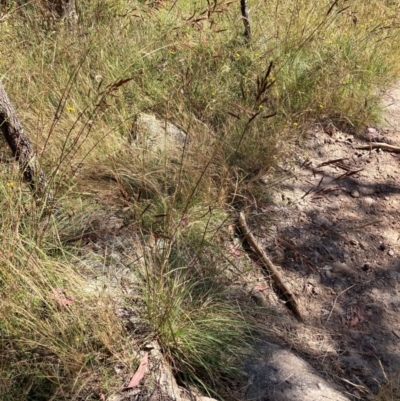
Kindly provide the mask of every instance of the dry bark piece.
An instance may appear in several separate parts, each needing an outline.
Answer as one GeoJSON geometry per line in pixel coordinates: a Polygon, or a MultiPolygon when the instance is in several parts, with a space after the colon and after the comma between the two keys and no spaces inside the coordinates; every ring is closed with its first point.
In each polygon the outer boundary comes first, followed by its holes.
{"type": "Polygon", "coordinates": [[[131,389],[132,388],[137,387],[143,378],[146,372],[148,363],[148,353],[146,352],[141,361],[139,367],[132,377],[127,387],[127,389],[131,389]]]}
{"type": "Polygon", "coordinates": [[[248,11],[247,0],[240,0],[241,12],[243,22],[244,26],[244,34],[245,38],[249,41],[251,38],[251,30],[249,16],[248,11]]]}
{"type": "Polygon", "coordinates": [[[272,279],[273,279],[279,288],[286,299],[291,309],[299,321],[304,322],[301,314],[299,308],[297,301],[293,293],[289,289],[284,282],[279,272],[276,267],[269,258],[259,245],[257,241],[251,232],[246,222],[245,216],[243,212],[240,212],[239,217],[239,224],[243,234],[246,239],[250,245],[259,257],[263,263],[265,267],[271,274],[272,279]]]}
{"type": "Polygon", "coordinates": [[[351,315],[349,323],[349,326],[354,326],[358,324],[363,322],[365,318],[365,309],[363,305],[361,304],[356,304],[358,305],[353,305],[351,308],[351,315]]]}
{"type": "Polygon", "coordinates": [[[3,86],[0,81],[0,128],[15,158],[19,163],[25,181],[28,182],[33,192],[40,198],[45,194],[48,184],[45,176],[40,166],[35,153],[28,138],[24,132],[21,124],[3,86]]]}

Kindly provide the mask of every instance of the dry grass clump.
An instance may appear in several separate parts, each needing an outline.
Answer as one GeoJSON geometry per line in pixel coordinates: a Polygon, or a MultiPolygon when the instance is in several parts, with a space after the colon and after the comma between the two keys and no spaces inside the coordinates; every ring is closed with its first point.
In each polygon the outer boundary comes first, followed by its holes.
{"type": "Polygon", "coordinates": [[[388,381],[389,382],[382,386],[378,394],[374,397],[374,401],[396,401],[400,399],[400,377],[398,374],[397,376],[388,381]]]}
{"type": "Polygon", "coordinates": [[[211,393],[219,391],[224,380],[237,378],[237,356],[249,346],[250,319],[245,312],[248,307],[229,297],[229,287],[239,276],[228,272],[235,262],[227,261],[223,251],[231,208],[265,197],[267,192],[258,182],[283,157],[287,140],[301,133],[311,121],[327,120],[356,130],[379,119],[379,90],[391,84],[399,75],[399,4],[387,1],[336,1],[298,0],[249,1],[252,41],[244,41],[238,3],[227,1],[79,1],[78,20],[74,25],[53,15],[39,0],[25,3],[10,1],[0,7],[0,76],[29,136],[33,140],[56,197],[56,212],[49,216],[33,202],[8,162],[0,172],[1,231],[0,272],[2,292],[0,335],[2,354],[0,392],[2,399],[55,399],[94,399],[114,386],[113,364],[120,360],[132,367],[139,344],[127,351],[125,329],[115,314],[113,302],[87,291],[85,280],[72,262],[84,251],[62,241],[71,232],[84,232],[83,224],[97,207],[121,211],[128,227],[141,235],[144,256],[139,265],[129,268],[138,276],[136,297],[118,300],[133,304],[140,298],[138,310],[147,329],[135,339],[142,345],[149,337],[158,339],[176,374],[201,386],[211,393]],[[136,120],[142,112],[176,124],[187,134],[188,142],[178,151],[171,149],[168,136],[157,151],[140,144],[134,137],[136,120]],[[75,299],[64,306],[66,296],[75,299]]]}
{"type": "Polygon", "coordinates": [[[1,229],[0,274],[1,299],[0,312],[0,337],[1,359],[0,392],[2,400],[89,399],[96,399],[105,388],[105,379],[112,385],[113,368],[116,363],[128,363],[133,367],[136,362],[136,355],[133,350],[126,349],[122,324],[115,316],[112,299],[100,293],[88,296],[86,279],[78,273],[66,256],[65,250],[43,241],[42,233],[45,229],[38,216],[41,212],[31,200],[29,192],[18,183],[18,176],[1,174],[0,187],[1,196],[0,213],[1,229]]]}
{"type": "Polygon", "coordinates": [[[155,259],[146,263],[146,287],[142,289],[144,302],[143,316],[152,333],[155,333],[158,340],[177,377],[186,382],[193,383],[212,396],[228,390],[221,385],[223,381],[233,389],[244,379],[239,368],[241,360],[250,352],[250,334],[253,326],[243,315],[240,305],[228,297],[229,284],[222,268],[221,256],[216,254],[207,256],[191,254],[192,261],[185,260],[177,255],[176,250],[172,250],[168,264],[155,259]],[[215,263],[218,257],[220,266],[215,263]],[[207,261],[209,265],[201,265],[207,261]]]}

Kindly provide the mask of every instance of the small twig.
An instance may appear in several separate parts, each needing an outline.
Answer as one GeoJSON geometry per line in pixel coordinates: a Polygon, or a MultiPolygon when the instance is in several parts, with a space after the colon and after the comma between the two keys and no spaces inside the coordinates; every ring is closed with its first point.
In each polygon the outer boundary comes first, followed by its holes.
{"type": "Polygon", "coordinates": [[[370,144],[361,146],[355,147],[355,149],[366,150],[379,149],[383,149],[396,153],[400,153],[400,147],[398,146],[390,145],[385,143],[375,142],[371,142],[370,144]]]}
{"type": "Polygon", "coordinates": [[[386,383],[389,383],[390,382],[387,376],[384,368],[380,359],[381,358],[379,358],[376,356],[375,356],[378,361],[382,371],[384,377],[386,381],[386,383]]]}
{"type": "Polygon", "coordinates": [[[400,341],[400,336],[399,335],[396,331],[392,330],[392,332],[400,341]]]}
{"type": "Polygon", "coordinates": [[[358,385],[354,383],[347,379],[339,377],[339,379],[361,391],[364,393],[368,393],[369,392],[367,388],[363,385],[358,385]]]}
{"type": "Polygon", "coordinates": [[[324,162],[316,166],[316,168],[318,168],[332,164],[335,164],[341,162],[345,160],[347,160],[350,158],[337,158],[339,159],[335,159],[324,162]]]}
{"type": "Polygon", "coordinates": [[[341,292],[336,296],[332,307],[328,317],[325,323],[326,325],[329,320],[332,314],[334,308],[336,304],[337,300],[339,297],[350,289],[354,287],[357,284],[353,284],[353,285],[349,287],[341,292]]]}
{"type": "Polygon", "coordinates": [[[243,212],[240,212],[239,217],[239,225],[245,238],[256,253],[262,261],[265,267],[271,274],[272,279],[273,279],[286,298],[290,306],[290,308],[294,313],[296,317],[299,321],[304,322],[300,312],[298,304],[294,296],[283,281],[277,269],[263,250],[259,245],[257,241],[251,232],[246,222],[245,216],[243,212]]]}
{"type": "Polygon", "coordinates": [[[343,231],[347,232],[350,231],[354,231],[359,230],[372,225],[379,223],[383,222],[382,221],[381,219],[377,220],[374,220],[370,222],[366,223],[362,225],[344,228],[343,231]]]}

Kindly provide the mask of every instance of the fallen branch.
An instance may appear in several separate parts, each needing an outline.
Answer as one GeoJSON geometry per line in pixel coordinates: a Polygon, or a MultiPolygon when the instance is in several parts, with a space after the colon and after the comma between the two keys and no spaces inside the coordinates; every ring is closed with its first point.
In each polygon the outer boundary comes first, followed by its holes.
{"type": "Polygon", "coordinates": [[[38,198],[42,198],[45,194],[48,184],[45,175],[41,169],[35,153],[28,138],[23,131],[23,129],[19,120],[4,88],[0,81],[0,128],[12,152],[13,156],[19,163],[20,169],[23,174],[24,180],[29,183],[31,189],[38,198]]]}
{"type": "Polygon", "coordinates": [[[382,149],[397,153],[400,153],[400,147],[384,143],[376,142],[371,142],[371,143],[367,145],[363,145],[358,147],[355,147],[355,149],[363,150],[382,149]]]}
{"type": "Polygon", "coordinates": [[[286,298],[290,308],[293,312],[299,321],[304,322],[304,321],[301,315],[297,301],[292,293],[288,288],[282,279],[280,273],[260,246],[247,225],[244,213],[240,211],[239,218],[239,225],[241,229],[243,235],[253,249],[259,257],[263,263],[265,267],[270,273],[272,278],[281,291],[285,298],[286,298]]]}

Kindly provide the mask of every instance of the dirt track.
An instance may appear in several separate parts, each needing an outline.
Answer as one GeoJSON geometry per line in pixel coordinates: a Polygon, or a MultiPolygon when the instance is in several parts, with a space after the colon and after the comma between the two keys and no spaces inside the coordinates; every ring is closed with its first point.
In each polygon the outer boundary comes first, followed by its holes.
{"type": "MultiPolygon", "coordinates": [[[[381,385],[400,372],[400,155],[378,149],[358,151],[357,146],[377,142],[400,146],[400,85],[385,96],[388,112],[383,128],[368,127],[362,135],[356,137],[331,127],[314,126],[288,156],[295,167],[276,192],[272,203],[259,204],[259,210],[248,219],[259,240],[282,266],[282,273],[299,301],[305,324],[294,322],[293,316],[271,328],[271,337],[296,351],[327,377],[345,386],[347,393],[362,399],[368,399],[378,392],[381,385]]],[[[289,314],[276,298],[275,307],[289,314]]],[[[264,295],[270,300],[275,298],[266,290],[264,295]]],[[[285,174],[286,166],[281,170],[285,174]]]]}

